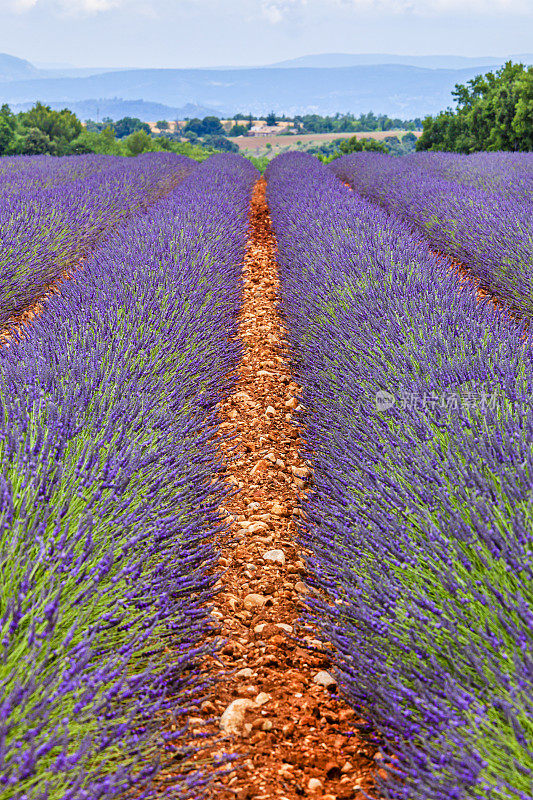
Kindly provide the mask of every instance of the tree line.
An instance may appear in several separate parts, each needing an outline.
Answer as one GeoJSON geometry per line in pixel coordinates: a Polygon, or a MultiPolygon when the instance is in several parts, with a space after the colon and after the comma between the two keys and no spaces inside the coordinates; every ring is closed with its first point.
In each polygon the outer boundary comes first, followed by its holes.
{"type": "MultiPolygon", "coordinates": [[[[413,131],[422,129],[422,134],[416,143],[416,150],[436,150],[467,153],[483,150],[533,151],[533,67],[507,62],[502,69],[472,78],[465,85],[457,84],[452,95],[457,104],[455,109],[449,108],[434,117],[429,116],[423,119],[404,120],[370,112],[356,116],[351,114],[278,116],[272,111],[265,117],[269,127],[283,121],[293,134],[405,130],[403,137],[388,136],[380,143],[352,138],[345,142],[337,141],[315,147],[317,156],[328,159],[334,155],[366,149],[380,150],[398,155],[412,151],[415,147],[413,131]]],[[[125,117],[117,121],[106,118],[101,122],[87,121],[84,126],[73,112],[66,108],[58,112],[38,101],[32,109],[14,114],[6,103],[0,107],[0,155],[72,155],[90,153],[132,156],[149,151],[166,150],[185,154],[200,160],[217,151],[239,151],[233,137],[250,135],[250,129],[258,118],[251,114],[235,113],[229,125],[215,116],[189,119],[171,131],[167,120],[159,120],[153,132],[148,124],[137,118],[125,117]]]]}
{"type": "Polygon", "coordinates": [[[181,141],[181,136],[167,134],[168,123],[162,121],[158,122],[158,133],[153,134],[148,124],[136,118],[126,117],[115,122],[107,118],[100,123],[89,120],[84,126],[76,115],[68,109],[57,111],[38,101],[29,111],[14,114],[6,103],[0,107],[0,155],[46,155],[61,156],[94,153],[127,156],[134,156],[144,152],[157,151],[169,151],[187,155],[197,160],[207,158],[212,152],[224,150],[238,150],[236,145],[223,137],[213,137],[195,141],[181,141]]]}
{"type": "MultiPolygon", "coordinates": [[[[216,116],[189,119],[172,128],[167,120],[158,120],[154,132],[146,122],[134,117],[125,117],[116,121],[106,117],[100,123],[90,119],[83,124],[73,112],[66,108],[58,111],[38,101],[30,110],[14,114],[7,104],[0,107],[0,155],[51,155],[60,156],[90,153],[131,156],[144,152],[162,150],[184,153],[196,158],[206,157],[213,151],[238,152],[239,148],[231,139],[240,135],[250,135],[250,129],[258,118],[251,114],[235,114],[231,125],[225,124],[216,116]]],[[[310,133],[390,130],[394,128],[411,130],[421,126],[421,120],[406,121],[368,112],[357,117],[348,114],[322,117],[316,114],[290,118],[270,112],[266,118],[266,124],[273,126],[280,122],[286,123],[293,133],[310,133]]]]}
{"type": "Polygon", "coordinates": [[[533,151],[533,67],[507,62],[500,70],[477,76],[463,85],[457,83],[452,95],[457,104],[455,109],[449,108],[436,116],[426,118],[423,123],[423,132],[417,143],[417,149],[468,153],[485,150],[533,151]]]}

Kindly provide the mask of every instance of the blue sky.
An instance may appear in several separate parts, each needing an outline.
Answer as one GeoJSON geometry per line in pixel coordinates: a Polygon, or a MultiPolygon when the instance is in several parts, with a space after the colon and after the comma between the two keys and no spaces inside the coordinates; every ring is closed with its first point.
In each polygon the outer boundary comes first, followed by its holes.
{"type": "Polygon", "coordinates": [[[0,0],[0,50],[36,62],[62,62],[78,66],[175,67],[262,64],[307,54],[324,52],[424,54],[501,55],[531,51],[533,39],[533,0],[0,0]]]}

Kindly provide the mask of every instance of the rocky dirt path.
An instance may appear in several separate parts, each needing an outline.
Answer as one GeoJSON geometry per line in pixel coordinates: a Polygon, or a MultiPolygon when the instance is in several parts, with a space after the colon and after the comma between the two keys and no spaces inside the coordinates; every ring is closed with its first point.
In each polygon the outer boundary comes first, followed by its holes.
{"type": "Polygon", "coordinates": [[[0,330],[0,346],[9,346],[9,342],[14,336],[23,332],[26,326],[30,325],[33,319],[42,315],[47,301],[52,296],[60,293],[60,288],[61,284],[68,280],[72,279],[73,274],[65,271],[62,276],[52,283],[45,292],[41,295],[29,306],[24,310],[12,316],[7,322],[3,329],[0,330]]]}
{"type": "MultiPolygon", "coordinates": [[[[298,495],[305,490],[310,471],[298,456],[299,440],[293,421],[298,386],[292,380],[283,343],[283,332],[276,306],[278,282],[274,242],[265,197],[265,182],[262,178],[255,187],[252,203],[250,237],[244,268],[244,293],[239,332],[245,346],[237,387],[220,409],[223,433],[236,432],[235,453],[228,452],[228,477],[240,491],[227,501],[223,510],[231,525],[231,535],[220,544],[220,569],[225,571],[212,614],[220,625],[218,633],[226,640],[216,668],[223,666],[225,677],[217,682],[211,696],[202,704],[202,716],[189,721],[196,734],[216,739],[209,749],[213,760],[225,752],[240,755],[231,772],[215,780],[210,795],[218,800],[293,800],[304,797],[326,800],[363,799],[362,789],[373,794],[374,749],[356,732],[357,714],[338,698],[326,647],[297,625],[307,590],[304,562],[295,540],[294,514],[299,515],[298,495]],[[317,649],[309,651],[292,637],[304,637],[317,649]]],[[[198,757],[205,763],[205,752],[198,757]]]]}

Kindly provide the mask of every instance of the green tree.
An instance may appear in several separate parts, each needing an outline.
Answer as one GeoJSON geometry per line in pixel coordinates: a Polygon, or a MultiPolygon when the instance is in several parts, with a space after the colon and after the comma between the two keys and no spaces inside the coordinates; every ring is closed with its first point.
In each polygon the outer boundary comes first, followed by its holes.
{"type": "Polygon", "coordinates": [[[108,126],[99,132],[91,131],[85,131],[71,143],[71,150],[72,154],[80,154],[90,152],[101,154],[118,155],[122,154],[121,147],[115,137],[114,129],[108,126]]]}
{"type": "Polygon", "coordinates": [[[382,143],[374,139],[368,138],[356,139],[358,137],[354,136],[341,142],[339,146],[340,153],[345,154],[364,151],[388,152],[387,147],[382,143]]]}
{"type": "Polygon", "coordinates": [[[73,141],[70,146],[70,155],[81,155],[88,154],[96,152],[87,141],[85,141],[79,138],[73,141]]]}
{"type": "Polygon", "coordinates": [[[116,137],[120,139],[124,138],[138,131],[143,131],[149,136],[151,132],[149,125],[143,122],[138,118],[124,117],[113,124],[116,137]]]}
{"type": "Polygon", "coordinates": [[[517,81],[518,85],[518,100],[516,104],[512,125],[514,133],[521,146],[522,150],[533,151],[533,80],[529,71],[528,73],[519,77],[517,81]]]}
{"type": "Polygon", "coordinates": [[[124,144],[127,154],[130,155],[135,156],[152,149],[152,140],[145,130],[138,130],[131,134],[124,140],[124,144]]]}
{"type": "Polygon", "coordinates": [[[219,118],[214,116],[206,116],[202,121],[203,135],[224,135],[224,129],[221,122],[219,118]]]}
{"type": "Polygon", "coordinates": [[[423,133],[417,143],[417,150],[443,150],[466,153],[484,150],[494,151],[498,150],[527,151],[533,148],[533,68],[507,62],[500,70],[477,76],[463,85],[457,84],[452,94],[456,102],[456,110],[448,109],[435,117],[428,117],[424,120],[423,133]]]}
{"type": "Polygon", "coordinates": [[[169,130],[169,125],[168,121],[164,120],[159,120],[158,122],[157,120],[155,127],[160,131],[164,131],[169,130]]]}
{"type": "Polygon", "coordinates": [[[163,136],[165,137],[159,137],[154,141],[153,145],[154,149],[168,151],[173,151],[173,145],[172,141],[169,137],[163,136]]]}
{"type": "Polygon", "coordinates": [[[203,141],[205,145],[214,149],[229,152],[239,153],[239,146],[225,137],[220,135],[210,135],[203,138],[203,141]]]}
{"type": "Polygon", "coordinates": [[[5,118],[0,114],[0,155],[4,155],[8,151],[10,146],[13,141],[14,137],[14,132],[5,118]]]}
{"type": "Polygon", "coordinates": [[[194,118],[188,121],[185,126],[184,132],[187,137],[189,133],[194,133],[198,136],[220,135],[224,135],[224,129],[219,118],[214,116],[207,116],[201,120],[198,118],[194,118]]]}
{"type": "Polygon", "coordinates": [[[0,109],[0,156],[10,151],[15,139],[15,133],[17,125],[16,118],[7,104],[3,104],[0,109]]]}
{"type": "Polygon", "coordinates": [[[192,118],[187,121],[183,129],[186,136],[190,133],[194,133],[197,137],[203,134],[203,124],[201,119],[197,118],[192,118]]]}
{"type": "Polygon", "coordinates": [[[386,136],[381,142],[385,148],[388,153],[392,155],[398,155],[403,154],[404,150],[397,136],[386,136]]]}
{"type": "Polygon", "coordinates": [[[38,128],[30,128],[22,138],[20,144],[19,152],[26,155],[42,155],[44,154],[57,155],[57,143],[53,140],[44,132],[38,128]]]}
{"type": "Polygon", "coordinates": [[[20,113],[19,118],[22,126],[31,130],[39,130],[48,137],[50,141],[55,140],[63,140],[68,143],[80,135],[83,128],[82,124],[75,114],[66,108],[60,111],[56,111],[38,101],[33,108],[26,112],[20,113]]]}
{"type": "Polygon", "coordinates": [[[238,124],[234,124],[230,129],[227,135],[230,137],[242,136],[246,136],[248,133],[248,128],[244,125],[238,124]]]}
{"type": "Polygon", "coordinates": [[[267,115],[266,120],[266,125],[269,126],[275,126],[277,122],[276,114],[272,111],[267,115]]]}

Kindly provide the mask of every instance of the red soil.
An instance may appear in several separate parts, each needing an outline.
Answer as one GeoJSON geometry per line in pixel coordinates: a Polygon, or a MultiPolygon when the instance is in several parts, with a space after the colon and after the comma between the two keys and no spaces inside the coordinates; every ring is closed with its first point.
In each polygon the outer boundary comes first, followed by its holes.
{"type": "MultiPolygon", "coordinates": [[[[323,800],[349,800],[364,797],[360,789],[373,793],[374,747],[355,732],[354,723],[362,722],[355,712],[337,697],[333,685],[328,689],[314,681],[318,673],[330,670],[331,650],[310,630],[301,628],[299,620],[309,588],[305,585],[306,571],[296,539],[294,516],[299,516],[299,501],[311,475],[298,453],[300,442],[292,416],[299,388],[291,377],[276,300],[279,283],[275,258],[275,244],[265,198],[265,180],[259,180],[253,194],[249,242],[244,267],[244,291],[239,330],[245,348],[235,392],[220,407],[223,432],[237,431],[237,455],[227,454],[227,478],[241,490],[221,509],[231,526],[231,534],[218,543],[220,572],[224,571],[213,612],[218,632],[227,642],[211,672],[225,671],[197,716],[189,721],[195,734],[211,737],[207,757],[215,760],[225,753],[237,753],[240,757],[228,774],[217,776],[209,795],[218,800],[258,800],[312,798],[323,800]],[[223,712],[237,699],[253,701],[232,732],[225,730],[223,712]],[[282,551],[282,564],[270,561],[264,555],[273,550],[282,551]],[[301,636],[314,646],[313,652],[292,638],[301,636]]],[[[205,751],[197,759],[205,763],[205,751]]]]}

